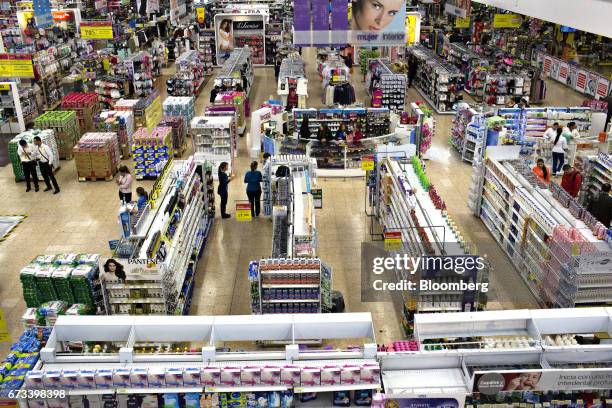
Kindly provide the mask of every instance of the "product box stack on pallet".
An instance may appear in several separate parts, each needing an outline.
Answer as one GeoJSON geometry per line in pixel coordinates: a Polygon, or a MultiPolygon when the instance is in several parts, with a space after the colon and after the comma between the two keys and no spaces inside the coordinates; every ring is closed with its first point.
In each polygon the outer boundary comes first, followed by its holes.
{"type": "Polygon", "coordinates": [[[64,97],[61,103],[61,108],[65,110],[70,110],[75,111],[78,121],[80,131],[84,133],[87,132],[91,132],[95,131],[95,126],[93,120],[100,111],[98,100],[98,95],[95,93],[79,93],[73,92],[64,97]]]}
{"type": "MultiPolygon", "coordinates": [[[[33,137],[38,136],[41,138],[42,142],[51,148],[53,155],[53,160],[52,162],[54,171],[57,171],[60,167],[58,147],[57,146],[53,130],[47,129],[45,130],[32,130],[20,133],[8,142],[8,155],[13,167],[13,173],[15,177],[15,181],[20,181],[24,180],[24,175],[22,165],[17,153],[19,145],[19,141],[23,139],[31,146],[33,146],[33,137]]],[[[43,180],[39,167],[37,166],[37,172],[39,180],[43,180]]]]}
{"type": "Polygon", "coordinates": [[[102,179],[108,181],[112,180],[118,168],[120,157],[117,134],[112,132],[90,132],[83,135],[74,149],[74,153],[78,177],[79,181],[94,181],[102,179]]]}
{"type": "Polygon", "coordinates": [[[159,124],[159,126],[172,128],[172,143],[175,157],[180,157],[184,154],[186,146],[185,143],[186,132],[185,131],[186,128],[183,117],[179,116],[165,116],[159,124]]]}
{"type": "Polygon", "coordinates": [[[189,125],[195,114],[195,98],[192,96],[184,97],[170,96],[165,99],[163,103],[163,114],[165,117],[170,116],[178,116],[183,118],[183,121],[186,135],[188,135],[190,130],[189,125]]]}
{"type": "Polygon", "coordinates": [[[168,160],[173,156],[172,139],[172,128],[168,127],[157,126],[150,132],[145,128],[138,129],[133,135],[132,156],[134,163],[134,174],[137,179],[150,178],[157,178],[161,173],[168,160]]]}
{"type": "Polygon", "coordinates": [[[145,98],[140,98],[134,107],[135,128],[146,127],[149,131],[157,125],[162,118],[162,106],[159,91],[155,90],[154,92],[145,98]]]}
{"type": "Polygon", "coordinates": [[[53,129],[58,149],[60,159],[72,159],[73,155],[73,149],[80,137],[80,130],[75,111],[47,111],[34,120],[34,127],[37,129],[53,129]]]}
{"type": "Polygon", "coordinates": [[[98,131],[107,132],[115,132],[117,135],[120,149],[121,157],[125,158],[130,156],[130,147],[132,143],[132,136],[134,132],[134,117],[132,111],[103,111],[96,119],[96,127],[98,131]]]}

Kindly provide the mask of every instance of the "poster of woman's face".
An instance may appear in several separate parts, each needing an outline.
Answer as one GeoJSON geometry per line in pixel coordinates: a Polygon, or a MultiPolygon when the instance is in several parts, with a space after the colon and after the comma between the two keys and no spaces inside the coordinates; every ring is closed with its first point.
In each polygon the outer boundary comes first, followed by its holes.
{"type": "Polygon", "coordinates": [[[399,20],[399,15],[405,15],[405,4],[404,0],[354,0],[352,4],[352,29],[360,31],[378,31],[385,30],[397,18],[399,20]]]}

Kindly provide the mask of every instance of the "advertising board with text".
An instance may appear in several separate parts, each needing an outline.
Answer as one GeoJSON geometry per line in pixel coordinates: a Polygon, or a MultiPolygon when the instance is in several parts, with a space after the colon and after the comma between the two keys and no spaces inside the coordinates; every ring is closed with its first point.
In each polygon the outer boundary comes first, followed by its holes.
{"type": "Polygon", "coordinates": [[[265,31],[264,16],[260,14],[217,14],[214,18],[214,22],[217,52],[217,64],[221,65],[227,60],[234,49],[249,46],[251,50],[251,62],[256,65],[261,65],[265,64],[265,31]]]}

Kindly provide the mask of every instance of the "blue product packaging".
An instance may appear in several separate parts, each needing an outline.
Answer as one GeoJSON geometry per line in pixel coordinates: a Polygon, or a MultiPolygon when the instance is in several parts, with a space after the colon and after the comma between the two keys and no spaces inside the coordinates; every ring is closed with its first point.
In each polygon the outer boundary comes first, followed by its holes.
{"type": "Polygon", "coordinates": [[[281,392],[281,408],[292,408],[294,403],[294,395],[292,391],[288,390],[289,391],[285,391],[281,392]]]}
{"type": "Polygon", "coordinates": [[[350,392],[348,391],[336,391],[334,392],[333,393],[333,404],[334,406],[338,406],[347,407],[351,405],[350,392]]]}
{"type": "Polygon", "coordinates": [[[281,404],[280,393],[275,391],[273,392],[269,392],[268,395],[268,404],[269,408],[281,408],[281,404]]]}
{"type": "Polygon", "coordinates": [[[164,399],[164,403],[163,408],[180,408],[180,403],[178,394],[164,394],[163,399],[164,399]]]}
{"type": "Polygon", "coordinates": [[[372,403],[372,390],[356,390],[354,394],[354,404],[358,406],[370,406],[372,403]]]}
{"type": "Polygon", "coordinates": [[[315,393],[301,393],[300,395],[299,393],[299,398],[300,402],[307,402],[313,400],[314,400],[317,398],[317,394],[315,393]]]}
{"type": "Polygon", "coordinates": [[[187,408],[199,408],[201,407],[200,400],[200,394],[196,393],[187,393],[189,394],[185,394],[184,401],[185,399],[185,403],[184,407],[187,408]]]}

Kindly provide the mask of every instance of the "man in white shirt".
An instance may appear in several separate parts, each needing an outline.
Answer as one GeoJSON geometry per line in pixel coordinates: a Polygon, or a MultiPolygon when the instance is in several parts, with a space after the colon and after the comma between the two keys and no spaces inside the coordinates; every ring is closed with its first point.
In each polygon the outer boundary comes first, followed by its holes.
{"type": "Polygon", "coordinates": [[[19,146],[17,150],[17,153],[21,163],[26,183],[26,192],[31,191],[31,181],[33,181],[35,189],[35,193],[39,191],[38,177],[36,169],[36,163],[34,155],[26,140],[19,140],[19,146]]]}
{"type": "Polygon", "coordinates": [[[33,140],[34,142],[34,147],[33,152],[38,164],[46,186],[45,192],[52,190],[51,183],[52,183],[54,190],[54,194],[60,193],[60,189],[54,175],[52,165],[54,157],[53,158],[53,153],[50,147],[44,144],[39,136],[35,136],[33,140]]]}
{"type": "Polygon", "coordinates": [[[557,128],[559,127],[559,123],[555,121],[552,126],[545,131],[543,135],[543,139],[547,142],[554,142],[555,138],[557,134],[557,128]]]}

